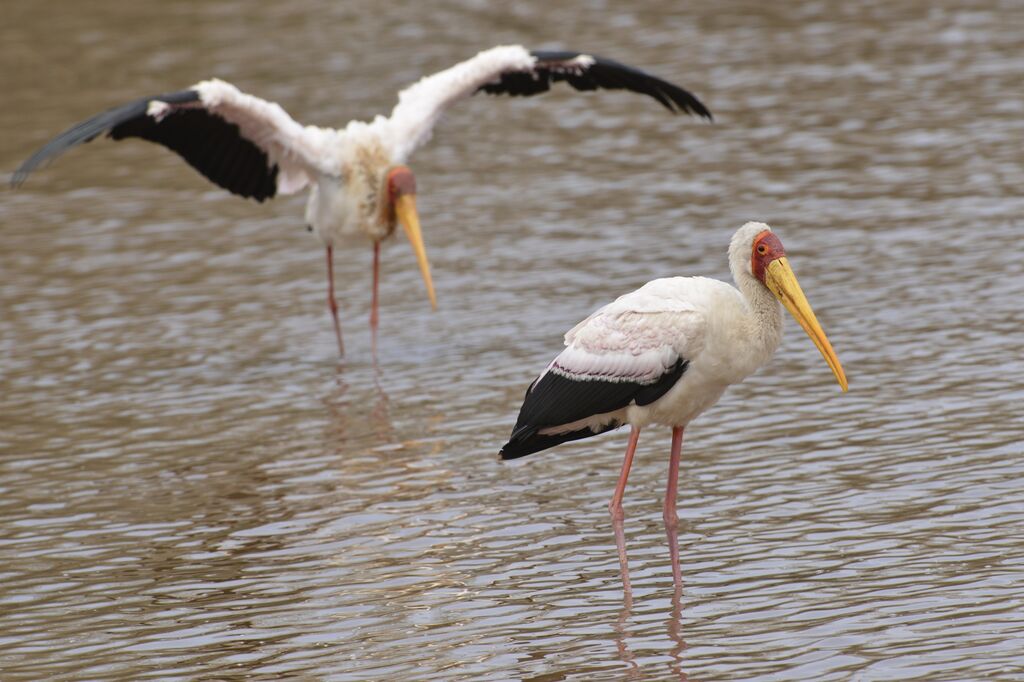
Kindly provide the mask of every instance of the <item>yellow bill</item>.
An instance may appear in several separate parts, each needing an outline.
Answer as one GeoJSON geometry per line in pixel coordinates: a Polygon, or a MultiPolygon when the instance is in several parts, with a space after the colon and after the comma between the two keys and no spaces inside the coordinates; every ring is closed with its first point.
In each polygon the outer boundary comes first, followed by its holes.
{"type": "Polygon", "coordinates": [[[765,283],[769,289],[780,301],[801,326],[817,347],[828,364],[844,392],[848,390],[848,383],[841,365],[832,347],[807,300],[786,257],[781,257],[769,262],[765,270],[765,283]]]}
{"type": "Polygon", "coordinates": [[[436,310],[437,306],[435,293],[430,271],[430,268],[423,241],[415,201],[415,194],[400,194],[395,203],[396,215],[406,234],[412,246],[416,256],[432,307],[436,310]]]}

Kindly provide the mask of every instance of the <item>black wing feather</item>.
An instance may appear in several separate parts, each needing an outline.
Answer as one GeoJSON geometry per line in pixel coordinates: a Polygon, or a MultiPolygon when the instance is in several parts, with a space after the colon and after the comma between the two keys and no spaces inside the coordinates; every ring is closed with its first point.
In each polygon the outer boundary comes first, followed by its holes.
{"type": "Polygon", "coordinates": [[[712,119],[711,113],[693,94],[674,84],[658,78],[643,71],[616,61],[592,55],[587,55],[595,61],[588,66],[565,65],[584,53],[566,51],[530,51],[537,61],[533,70],[528,72],[519,71],[504,73],[499,80],[484,85],[479,89],[491,94],[506,94],[514,96],[528,96],[548,91],[552,82],[565,81],[576,90],[585,91],[601,89],[624,89],[651,97],[673,112],[679,111],[712,119]]]}
{"type": "Polygon", "coordinates": [[[262,201],[275,195],[278,166],[270,164],[267,153],[243,135],[237,125],[201,107],[172,109],[159,121],[147,113],[151,101],[158,100],[172,105],[198,102],[200,98],[198,91],[186,90],[137,100],[104,112],[72,127],[43,146],[16,170],[11,181],[12,186],[19,187],[33,170],[75,146],[90,141],[103,132],[115,140],[136,137],[160,144],[178,154],[190,165],[214,183],[232,193],[262,201]]]}
{"type": "Polygon", "coordinates": [[[598,428],[597,432],[588,427],[574,431],[553,435],[545,435],[535,434],[515,440],[510,440],[502,449],[500,454],[503,460],[515,459],[559,445],[566,442],[588,438],[618,428],[621,424],[613,422],[598,428]]]}
{"type": "Polygon", "coordinates": [[[171,104],[184,104],[199,101],[199,94],[194,89],[137,100],[105,111],[73,126],[54,138],[38,150],[15,171],[11,182],[12,186],[19,186],[33,170],[81,143],[89,142],[101,133],[108,132],[115,126],[125,121],[145,115],[150,102],[155,99],[171,104]]]}
{"type": "Polygon", "coordinates": [[[618,427],[616,423],[605,425],[596,431],[586,428],[557,435],[538,435],[539,430],[571,423],[597,415],[616,411],[634,403],[641,406],[650,404],[665,394],[683,376],[689,362],[681,358],[654,382],[643,383],[585,378],[575,379],[550,371],[528,389],[515,426],[508,442],[501,448],[502,459],[518,458],[570,440],[585,438],[618,427]]]}

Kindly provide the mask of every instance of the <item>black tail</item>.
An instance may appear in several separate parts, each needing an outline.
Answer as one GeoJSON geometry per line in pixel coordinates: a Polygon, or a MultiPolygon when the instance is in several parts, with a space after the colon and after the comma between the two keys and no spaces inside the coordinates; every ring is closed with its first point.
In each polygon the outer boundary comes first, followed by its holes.
{"type": "Polygon", "coordinates": [[[688,361],[678,357],[655,381],[644,383],[583,375],[565,376],[556,371],[547,371],[528,388],[515,426],[509,439],[500,452],[502,459],[519,458],[570,441],[590,437],[618,427],[621,423],[613,421],[595,428],[585,427],[563,433],[543,435],[538,432],[605,415],[610,419],[612,414],[632,404],[643,406],[656,401],[675,385],[688,367],[688,361]]]}
{"type": "Polygon", "coordinates": [[[593,431],[588,426],[578,430],[560,434],[550,435],[537,434],[536,429],[521,429],[512,434],[509,441],[501,448],[500,455],[503,460],[515,459],[550,448],[565,442],[591,437],[619,427],[619,423],[613,423],[600,427],[598,431],[593,431]]]}

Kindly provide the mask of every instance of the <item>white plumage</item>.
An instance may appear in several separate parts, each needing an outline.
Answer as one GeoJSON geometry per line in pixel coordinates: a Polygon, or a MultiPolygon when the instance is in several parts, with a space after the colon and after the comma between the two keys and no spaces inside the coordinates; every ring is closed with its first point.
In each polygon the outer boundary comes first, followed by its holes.
{"type": "MultiPolygon", "coordinates": [[[[566,347],[529,388],[509,442],[501,449],[503,459],[518,458],[568,441],[592,436],[628,423],[633,431],[618,485],[609,507],[616,521],[621,523],[623,494],[640,429],[655,423],[673,428],[673,444],[664,515],[669,526],[675,524],[675,499],[682,431],[690,421],[717,402],[728,386],[740,382],[769,361],[781,341],[782,323],[780,300],[803,326],[829,364],[844,391],[847,379],[788,264],[781,242],[765,223],[751,222],[741,227],[730,241],[729,262],[736,286],[704,277],[676,277],[655,280],[599,309],[564,335],[566,347]]],[[[673,570],[678,577],[678,554],[673,553],[673,570]]]]}
{"type": "Polygon", "coordinates": [[[177,109],[202,109],[238,126],[240,135],[266,153],[269,168],[276,165],[278,169],[276,193],[283,195],[294,194],[309,186],[318,175],[339,175],[341,171],[339,136],[337,131],[313,126],[304,126],[295,121],[280,105],[243,92],[230,83],[217,79],[200,81],[189,89],[198,93],[198,101],[171,105],[155,99],[150,101],[149,108],[150,117],[156,110],[159,122],[177,109]]]}
{"type": "Polygon", "coordinates": [[[482,86],[493,81],[504,72],[527,72],[532,70],[537,62],[537,58],[521,45],[495,47],[480,53],[473,58],[436,74],[428,76],[399,92],[399,101],[387,119],[379,117],[371,124],[380,128],[382,136],[388,138],[396,162],[404,163],[415,149],[429,141],[434,126],[445,109],[460,100],[473,94],[482,86]]]}
{"type": "Polygon", "coordinates": [[[141,137],[173,149],[211,181],[234,193],[261,201],[279,194],[290,194],[311,188],[304,218],[326,246],[329,283],[328,297],[340,351],[342,342],[333,291],[332,246],[357,235],[370,239],[374,248],[374,275],[371,326],[376,331],[379,246],[401,224],[413,245],[432,305],[437,306],[414,199],[415,178],[405,164],[412,153],[428,140],[444,109],[480,90],[495,94],[530,95],[548,90],[551,82],[564,80],[578,90],[625,89],[652,97],[668,108],[710,118],[710,113],[693,95],[675,85],[618,62],[573,52],[533,51],[514,45],[491,48],[446,70],[424,78],[401,91],[390,117],[378,116],[369,122],[353,121],[340,130],[299,124],[279,105],[243,92],[229,83],[215,79],[201,81],[188,90],[146,98],[109,110],[69,129],[36,152],[13,174],[12,183],[18,186],[35,167],[72,147],[105,132],[115,139],[141,137]]]}
{"type": "MultiPolygon", "coordinates": [[[[716,402],[729,384],[739,382],[767,360],[779,343],[781,326],[763,335],[751,336],[735,335],[739,345],[722,357],[735,325],[743,324],[747,315],[746,305],[736,289],[716,280],[700,277],[675,277],[656,280],[602,308],[566,335],[566,348],[553,362],[550,370],[568,377],[602,379],[611,381],[645,383],[657,381],[681,358],[688,362],[687,370],[666,395],[651,405],[642,406],[632,405],[588,421],[588,426],[598,427],[613,422],[645,426],[653,421],[667,425],[685,424],[716,402]]],[[[552,434],[576,429],[566,427],[549,427],[539,432],[552,434]]]]}

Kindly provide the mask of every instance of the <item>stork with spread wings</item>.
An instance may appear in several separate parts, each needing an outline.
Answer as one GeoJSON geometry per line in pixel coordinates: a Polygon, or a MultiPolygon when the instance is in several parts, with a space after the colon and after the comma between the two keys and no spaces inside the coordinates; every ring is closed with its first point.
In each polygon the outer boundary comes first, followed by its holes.
{"type": "Polygon", "coordinates": [[[96,115],[59,135],[26,160],[13,175],[12,185],[19,186],[36,167],[77,145],[104,133],[116,140],[134,137],[156,142],[172,150],[211,181],[230,192],[259,201],[310,189],[304,218],[325,244],[328,273],[328,299],[340,353],[344,352],[333,286],[333,246],[347,236],[365,234],[374,247],[373,299],[370,326],[376,335],[380,243],[401,225],[413,247],[432,306],[437,304],[415,203],[415,176],[405,164],[412,152],[429,139],[433,128],[446,107],[481,90],[488,93],[527,96],[546,91],[553,82],[564,81],[577,90],[623,89],[652,97],[671,111],[712,118],[702,103],[685,89],[629,66],[596,56],[568,51],[530,51],[521,46],[498,46],[424,79],[399,92],[399,101],[389,117],[377,116],[372,122],[352,121],[340,130],[299,124],[279,105],[242,92],[233,85],[216,79],[203,81],[186,90],[140,99],[96,115]]]}

